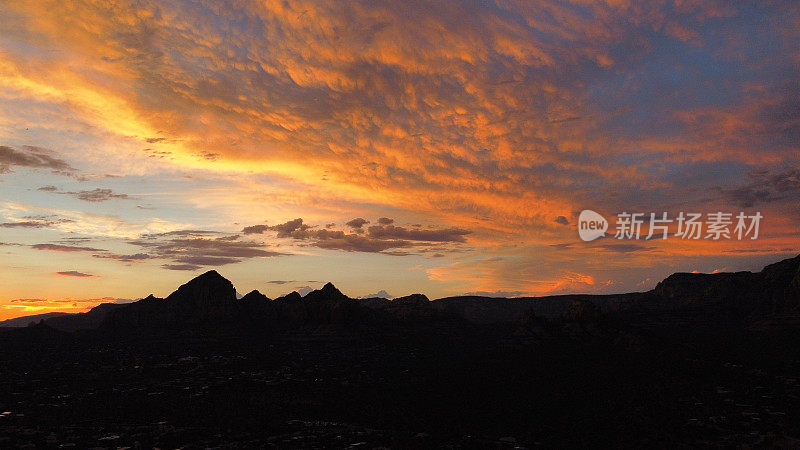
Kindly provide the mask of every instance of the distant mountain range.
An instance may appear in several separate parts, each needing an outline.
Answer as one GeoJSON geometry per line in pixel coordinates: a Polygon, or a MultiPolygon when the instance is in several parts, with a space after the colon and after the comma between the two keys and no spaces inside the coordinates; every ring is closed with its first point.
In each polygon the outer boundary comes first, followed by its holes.
{"type": "Polygon", "coordinates": [[[609,295],[566,295],[532,298],[449,297],[431,301],[421,293],[393,299],[348,297],[330,283],[303,296],[296,292],[271,300],[256,290],[238,298],[232,283],[213,270],[196,277],[165,298],[148,297],[132,303],[99,305],[86,313],[32,316],[9,323],[29,326],[0,328],[0,412],[0,447],[50,448],[61,442],[80,448],[358,448],[800,448],[800,256],[771,264],[758,273],[672,274],[648,292],[609,295]]]}
{"type": "Polygon", "coordinates": [[[447,297],[431,301],[424,295],[418,294],[392,299],[378,298],[354,299],[343,294],[330,283],[302,297],[296,292],[272,300],[255,290],[238,299],[232,283],[213,270],[196,277],[163,299],[150,296],[129,304],[102,304],[85,313],[74,314],[52,313],[22,317],[0,322],[1,327],[20,327],[40,322],[60,331],[99,330],[108,333],[131,333],[146,330],[152,333],[205,334],[233,334],[302,332],[307,333],[333,333],[376,332],[393,326],[435,322],[447,327],[460,323],[481,325],[503,323],[518,323],[526,317],[561,318],[582,304],[603,315],[621,318],[645,327],[658,327],[723,319],[751,326],[776,327],[800,323],[800,255],[765,267],[762,271],[710,274],[680,273],[672,274],[648,292],[608,295],[564,295],[543,297],[503,298],[472,296],[447,297]]]}
{"type": "Polygon", "coordinates": [[[48,312],[50,313],[45,313],[18,317],[1,321],[0,322],[0,327],[24,327],[33,323],[37,323],[42,320],[46,320],[54,317],[63,316],[72,316],[73,314],[62,312],[48,312]]]}

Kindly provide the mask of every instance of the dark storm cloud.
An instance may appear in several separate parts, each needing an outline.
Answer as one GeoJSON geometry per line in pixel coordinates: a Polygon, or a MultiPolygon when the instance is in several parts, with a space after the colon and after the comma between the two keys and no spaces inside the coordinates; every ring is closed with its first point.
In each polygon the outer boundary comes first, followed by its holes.
{"type": "Polygon", "coordinates": [[[389,249],[409,247],[413,245],[411,242],[403,240],[395,240],[375,239],[355,234],[345,234],[341,232],[322,236],[318,236],[318,239],[314,245],[319,248],[333,250],[341,250],[351,252],[371,252],[373,253],[382,252],[389,249]]]}
{"type": "Polygon", "coordinates": [[[299,218],[271,227],[267,229],[278,232],[278,237],[290,237],[301,238],[302,234],[312,227],[302,223],[304,221],[300,218],[299,218]]]}
{"type": "MultiPolygon", "coordinates": [[[[346,224],[355,231],[348,232],[326,228],[320,229],[303,223],[303,219],[299,218],[284,223],[272,226],[264,225],[257,225],[246,227],[241,231],[245,234],[260,234],[269,231],[277,232],[277,238],[290,238],[301,241],[310,241],[311,245],[322,249],[358,252],[381,253],[402,256],[411,254],[407,252],[389,252],[386,250],[433,245],[431,243],[460,243],[465,242],[465,236],[472,232],[458,228],[434,229],[411,229],[390,225],[378,225],[369,227],[365,233],[363,227],[368,221],[362,218],[352,220],[346,224]]],[[[383,218],[384,223],[392,219],[383,218]]]]}
{"type": "Polygon", "coordinates": [[[414,241],[433,242],[466,242],[465,236],[471,234],[471,231],[458,228],[432,229],[408,229],[403,227],[391,225],[376,225],[368,228],[369,237],[381,239],[405,239],[414,241]]]}
{"type": "Polygon", "coordinates": [[[94,275],[72,270],[73,271],[63,271],[57,272],[58,275],[74,277],[94,277],[94,275]]]}
{"type": "Polygon", "coordinates": [[[347,222],[346,221],[346,225],[352,228],[359,229],[361,229],[365,224],[369,223],[369,221],[362,218],[356,218],[347,222]]]}
{"type": "Polygon", "coordinates": [[[298,218],[284,223],[272,226],[264,225],[256,225],[243,228],[242,233],[245,234],[262,234],[268,231],[276,231],[279,238],[289,238],[302,239],[307,237],[305,232],[311,228],[309,225],[303,224],[303,219],[298,218]]]}
{"type": "Polygon", "coordinates": [[[52,151],[43,148],[31,146],[23,146],[22,151],[5,145],[0,145],[0,174],[12,172],[14,167],[38,168],[49,169],[58,174],[65,175],[74,175],[77,171],[64,160],[56,157],[52,151]]]}
{"type": "Polygon", "coordinates": [[[252,226],[244,227],[242,231],[243,234],[262,234],[270,229],[269,226],[265,225],[256,225],[252,226]]]}

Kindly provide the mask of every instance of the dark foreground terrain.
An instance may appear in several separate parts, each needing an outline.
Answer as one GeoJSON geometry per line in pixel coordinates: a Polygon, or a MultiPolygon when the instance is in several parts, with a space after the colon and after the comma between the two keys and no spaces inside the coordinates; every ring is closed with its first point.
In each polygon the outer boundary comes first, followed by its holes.
{"type": "Polygon", "coordinates": [[[255,291],[238,300],[231,283],[213,271],[192,280],[165,299],[150,297],[129,305],[101,305],[87,314],[52,316],[30,326],[0,331],[0,447],[79,448],[253,448],[432,448],[633,447],[637,448],[726,447],[800,448],[800,256],[768,266],[760,273],[674,274],[649,292],[610,296],[569,296],[521,299],[458,297],[430,301],[421,294],[392,300],[347,298],[330,284],[302,298],[295,293],[271,301],[255,291]]]}

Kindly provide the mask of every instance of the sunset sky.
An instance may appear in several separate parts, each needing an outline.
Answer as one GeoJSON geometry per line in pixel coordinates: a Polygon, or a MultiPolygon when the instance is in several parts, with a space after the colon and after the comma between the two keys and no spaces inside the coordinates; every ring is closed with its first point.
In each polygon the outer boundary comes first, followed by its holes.
{"type": "Polygon", "coordinates": [[[421,291],[432,298],[475,292],[506,296],[645,291],[674,271],[754,270],[800,251],[800,2],[662,1],[254,1],[0,1],[0,319],[49,311],[80,311],[102,302],[166,295],[193,276],[215,268],[244,293],[256,288],[271,297],[330,281],[351,297],[368,295],[384,290],[395,297],[421,291]],[[578,213],[589,208],[612,220],[619,212],[762,214],[759,239],[615,239],[613,235],[587,243],[578,238],[578,213]]]}

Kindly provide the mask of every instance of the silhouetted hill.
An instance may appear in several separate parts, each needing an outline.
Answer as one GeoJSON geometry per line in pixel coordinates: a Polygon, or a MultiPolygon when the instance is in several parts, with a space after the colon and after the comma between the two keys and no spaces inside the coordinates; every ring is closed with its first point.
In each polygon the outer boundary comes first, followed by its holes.
{"type": "Polygon", "coordinates": [[[130,333],[145,329],[157,334],[182,334],[189,335],[226,333],[238,333],[247,322],[246,311],[241,307],[244,303],[236,298],[236,291],[231,282],[212,269],[184,284],[164,299],[157,298],[152,295],[146,298],[109,312],[100,326],[107,332],[116,333],[130,333]]]}
{"type": "Polygon", "coordinates": [[[72,331],[94,329],[98,327],[102,324],[109,312],[125,306],[125,304],[109,303],[104,303],[94,307],[87,312],[66,315],[50,318],[45,320],[46,324],[58,330],[71,332],[72,331]]]}
{"type": "Polygon", "coordinates": [[[46,320],[55,317],[60,316],[71,315],[70,313],[60,312],[49,312],[51,313],[46,313],[19,317],[2,321],[0,321],[0,328],[7,327],[25,327],[32,323],[37,323],[42,319],[46,320]]]}
{"type": "Polygon", "coordinates": [[[271,305],[277,316],[276,327],[285,332],[289,332],[322,335],[329,335],[333,334],[348,335],[353,333],[377,331],[385,321],[385,317],[362,305],[356,300],[346,296],[331,283],[326,283],[321,289],[312,291],[302,297],[295,292],[275,300],[271,305]]]}
{"type": "Polygon", "coordinates": [[[240,300],[246,303],[266,302],[271,300],[257,290],[253,290],[242,297],[240,300]]]}
{"type": "Polygon", "coordinates": [[[376,313],[343,294],[330,283],[302,297],[296,292],[271,300],[256,290],[237,300],[232,283],[215,271],[209,271],[183,285],[163,300],[152,296],[110,312],[102,323],[103,332],[130,334],[146,329],[153,335],[173,334],[191,336],[226,335],[270,335],[278,333],[347,334],[360,330],[373,329],[383,321],[376,313]]]}
{"type": "Polygon", "coordinates": [[[236,291],[232,283],[213,269],[193,279],[180,287],[166,298],[166,301],[191,310],[193,314],[205,315],[211,313],[216,313],[229,308],[237,302],[236,291]]]}
{"type": "Polygon", "coordinates": [[[64,331],[73,331],[98,328],[103,321],[109,311],[123,306],[126,304],[118,303],[103,303],[92,308],[88,311],[84,313],[69,313],[55,312],[21,317],[0,322],[0,327],[25,327],[32,323],[37,323],[44,319],[46,324],[53,328],[64,331]]]}
{"type": "Polygon", "coordinates": [[[517,322],[529,311],[540,317],[551,318],[560,317],[574,301],[588,302],[597,306],[602,313],[621,314],[635,320],[635,315],[660,315],[668,321],[670,314],[683,311],[697,315],[699,319],[709,320],[723,313],[743,319],[751,319],[770,314],[791,314],[797,312],[800,304],[800,255],[768,266],[758,273],[746,272],[706,274],[690,273],[676,273],[668,277],[649,292],[608,295],[568,295],[541,297],[497,298],[470,296],[451,297],[434,300],[432,304],[437,309],[459,315],[474,323],[517,322]]]}
{"type": "Polygon", "coordinates": [[[583,300],[595,304],[605,312],[627,308],[638,302],[645,301],[650,297],[650,293],[629,293],[627,294],[595,295],[580,294],[537,297],[504,298],[473,296],[457,296],[438,299],[432,302],[434,308],[461,316],[473,323],[482,324],[501,322],[518,322],[530,309],[539,317],[554,318],[560,317],[570,303],[576,300],[583,300]]]}
{"type": "Polygon", "coordinates": [[[669,307],[724,304],[730,307],[742,308],[750,312],[774,312],[797,308],[800,303],[800,256],[769,265],[758,273],[746,272],[705,274],[685,273],[675,273],[659,283],[653,291],[655,296],[665,300],[669,307]]]}
{"type": "MultiPolygon", "coordinates": [[[[47,325],[42,318],[38,323],[32,323],[25,327],[16,327],[5,329],[0,336],[12,342],[22,342],[30,344],[40,344],[57,343],[69,337],[69,333],[61,331],[47,325]]],[[[26,349],[21,349],[17,348],[16,351],[23,351],[26,349]]]]}

